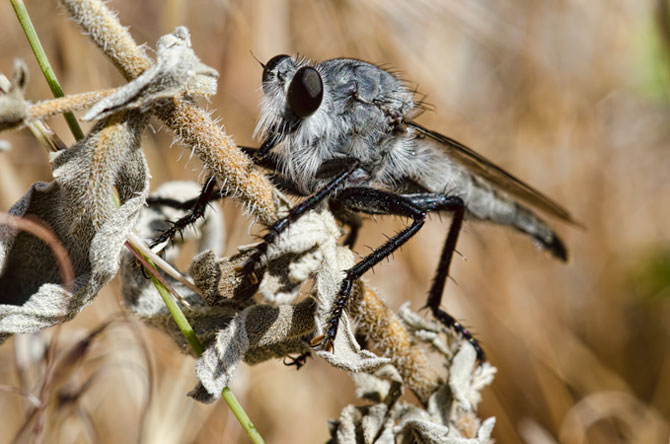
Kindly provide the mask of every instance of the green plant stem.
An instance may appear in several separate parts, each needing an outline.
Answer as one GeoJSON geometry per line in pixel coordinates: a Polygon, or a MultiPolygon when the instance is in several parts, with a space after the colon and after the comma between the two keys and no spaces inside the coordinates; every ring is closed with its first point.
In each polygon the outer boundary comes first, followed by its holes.
{"type": "Polygon", "coordinates": [[[141,263],[150,275],[152,282],[158,291],[165,304],[178,327],[198,357],[204,352],[204,347],[195,334],[193,329],[184,314],[168,289],[158,277],[158,271],[153,262],[127,240],[125,244],[127,247],[141,263]]]}
{"type": "Polygon", "coordinates": [[[251,440],[255,444],[264,444],[264,440],[232,392],[227,386],[222,391],[221,395],[251,440]]]}
{"type": "MultiPolygon", "coordinates": [[[[158,272],[153,263],[127,241],[126,245],[133,250],[135,255],[141,262],[149,273],[152,281],[159,293],[180,330],[199,357],[204,351],[204,347],[195,334],[186,317],[168,290],[156,276],[158,272]]],[[[264,444],[264,440],[230,389],[226,386],[222,391],[221,395],[251,440],[255,444],[264,444]]]]}
{"type": "Polygon", "coordinates": [[[181,332],[187,340],[197,355],[200,356],[204,351],[204,347],[195,334],[193,329],[182,311],[166,287],[153,274],[158,272],[154,269],[150,269],[150,275],[151,279],[154,284],[181,332]]]}
{"type": "MultiPolygon", "coordinates": [[[[64,93],[49,62],[45,52],[40,42],[25,6],[22,0],[10,0],[20,24],[26,36],[44,76],[52,92],[55,97],[63,97],[64,93]]],[[[75,117],[72,112],[65,112],[64,116],[69,127],[76,140],[80,140],[84,138],[84,134],[75,117]]]]}

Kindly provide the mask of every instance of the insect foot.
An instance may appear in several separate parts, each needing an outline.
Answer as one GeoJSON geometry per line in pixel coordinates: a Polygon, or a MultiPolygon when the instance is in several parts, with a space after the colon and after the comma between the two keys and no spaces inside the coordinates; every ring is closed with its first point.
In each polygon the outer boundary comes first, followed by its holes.
{"type": "Polygon", "coordinates": [[[317,339],[321,339],[316,344],[312,341],[313,346],[317,345],[326,351],[332,351],[333,347],[333,342],[337,334],[339,323],[351,294],[353,283],[353,279],[348,276],[342,281],[337,298],[334,303],[331,313],[326,325],[325,334],[317,339]]]}
{"type": "Polygon", "coordinates": [[[480,365],[486,362],[486,356],[478,341],[470,332],[470,331],[452,316],[446,312],[440,309],[433,310],[433,316],[444,326],[448,329],[453,329],[458,334],[472,345],[476,352],[478,361],[480,365]]]}
{"type": "Polygon", "coordinates": [[[194,226],[199,220],[205,217],[205,213],[208,205],[213,202],[226,196],[227,194],[215,189],[216,181],[214,177],[210,176],[205,182],[199,194],[196,198],[185,201],[168,197],[156,196],[151,196],[147,197],[146,202],[150,207],[159,208],[163,207],[180,211],[186,211],[186,214],[182,216],[174,222],[170,222],[170,227],[162,231],[160,235],[153,239],[150,245],[152,249],[157,246],[172,241],[179,233],[183,238],[183,233],[186,228],[190,226],[194,226]]]}

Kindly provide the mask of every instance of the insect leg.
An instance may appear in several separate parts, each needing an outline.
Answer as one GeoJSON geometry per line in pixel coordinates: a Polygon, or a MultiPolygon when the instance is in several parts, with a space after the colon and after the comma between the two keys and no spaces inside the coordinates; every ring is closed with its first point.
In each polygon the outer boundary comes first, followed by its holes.
{"type": "Polygon", "coordinates": [[[452,316],[440,308],[442,296],[459,233],[461,228],[465,210],[464,202],[458,197],[439,194],[426,193],[406,196],[406,197],[426,211],[449,211],[454,215],[450,227],[440,258],[436,272],[430,289],[426,307],[431,309],[433,316],[448,328],[452,328],[475,347],[480,363],[485,361],[485,355],[477,339],[459,322],[452,316]]]}
{"type": "Polygon", "coordinates": [[[332,199],[329,203],[329,209],[335,218],[343,224],[349,227],[349,232],[344,241],[344,245],[351,248],[353,247],[357,239],[359,231],[362,226],[362,220],[358,215],[344,209],[340,203],[332,199]]]}
{"type": "MultiPolygon", "coordinates": [[[[216,181],[213,175],[206,180],[199,197],[184,202],[174,199],[158,197],[148,197],[146,201],[149,206],[166,206],[181,210],[188,211],[188,214],[176,221],[169,229],[165,231],[151,243],[151,248],[166,241],[173,239],[175,235],[203,215],[207,205],[212,202],[227,195],[219,191],[215,190],[216,181]]],[[[241,146],[238,148],[251,157],[257,165],[267,169],[276,170],[277,166],[273,159],[261,153],[264,149],[265,154],[269,151],[268,147],[272,142],[268,140],[260,149],[241,146]]]]}
{"type": "MultiPolygon", "coordinates": [[[[274,159],[266,155],[260,155],[260,149],[250,147],[238,146],[242,151],[253,159],[256,164],[262,167],[274,171],[269,176],[274,185],[292,194],[307,197],[293,183],[283,177],[277,172],[278,166],[274,159]]],[[[346,211],[329,202],[329,208],[337,220],[349,227],[349,232],[344,242],[345,246],[353,247],[357,239],[359,230],[362,225],[362,221],[357,215],[346,211]]],[[[324,163],[324,167],[320,171],[320,177],[324,178],[330,172],[335,174],[341,170],[341,166],[332,161],[324,163]],[[324,168],[331,170],[331,171],[324,170],[324,168]]]]}
{"type": "Polygon", "coordinates": [[[294,358],[290,356],[285,357],[283,361],[284,365],[289,366],[295,366],[297,371],[301,369],[307,362],[307,358],[311,357],[311,352],[305,352],[294,358]],[[288,362],[287,359],[285,359],[288,358],[288,362]]]}
{"type": "Polygon", "coordinates": [[[188,214],[174,222],[170,228],[160,234],[157,238],[153,240],[150,246],[153,247],[169,240],[173,239],[176,234],[203,216],[208,204],[225,196],[215,189],[216,183],[214,176],[210,176],[205,182],[200,194],[197,198],[184,202],[171,199],[152,197],[147,198],[147,203],[150,205],[168,206],[174,208],[184,210],[188,210],[188,214]]]}
{"type": "Polygon", "coordinates": [[[426,216],[426,211],[406,198],[400,195],[371,188],[359,187],[345,188],[332,200],[352,211],[364,212],[370,214],[381,214],[405,216],[413,219],[413,223],[408,227],[402,230],[347,271],[346,276],[341,285],[339,293],[326,328],[326,332],[320,343],[324,349],[332,348],[332,343],[337,333],[340,318],[350,296],[353,282],[375,265],[391,254],[408,240],[423,226],[426,216]]]}
{"type": "Polygon", "coordinates": [[[314,208],[321,202],[329,196],[358,168],[360,162],[356,159],[345,159],[340,162],[347,167],[343,170],[332,179],[328,184],[306,199],[297,205],[291,208],[287,216],[277,221],[269,227],[269,231],[263,238],[263,242],[257,246],[254,252],[243,266],[242,271],[249,276],[253,283],[257,278],[254,271],[261,258],[267,251],[269,245],[273,243],[277,236],[282,232],[293,222],[308,211],[314,208]]]}
{"type": "MultiPolygon", "coordinates": [[[[178,220],[167,230],[163,233],[151,243],[151,248],[166,241],[173,239],[175,235],[189,225],[193,223],[204,214],[207,205],[211,202],[226,196],[226,195],[214,189],[216,182],[214,176],[210,176],[206,181],[198,197],[184,202],[173,199],[157,197],[151,197],[147,198],[147,205],[166,206],[181,210],[188,211],[188,214],[178,220]]],[[[267,169],[276,170],[277,166],[273,159],[267,156],[259,154],[264,148],[259,149],[241,146],[239,148],[253,159],[256,164],[267,169]]],[[[265,150],[269,151],[265,145],[264,143],[265,150]]],[[[283,185],[283,182],[277,185],[283,185]]]]}
{"type": "Polygon", "coordinates": [[[262,143],[260,148],[253,153],[253,157],[257,163],[261,162],[267,155],[271,149],[275,147],[280,138],[274,130],[271,135],[267,137],[265,141],[262,143]]]}

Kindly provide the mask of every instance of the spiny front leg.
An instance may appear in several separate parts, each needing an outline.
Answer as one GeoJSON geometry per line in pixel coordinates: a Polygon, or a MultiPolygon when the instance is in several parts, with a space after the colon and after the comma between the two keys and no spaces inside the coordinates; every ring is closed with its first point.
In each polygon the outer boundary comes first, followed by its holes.
{"type": "Polygon", "coordinates": [[[151,206],[166,206],[177,209],[188,211],[186,215],[174,222],[170,228],[162,232],[157,238],[153,240],[150,246],[152,248],[167,241],[171,241],[174,237],[188,226],[195,223],[199,218],[203,217],[208,204],[221,198],[227,196],[215,189],[216,183],[214,176],[210,176],[205,182],[199,196],[186,202],[182,202],[172,199],[156,197],[147,197],[147,204],[151,206]]]}
{"type": "Polygon", "coordinates": [[[263,242],[256,246],[254,251],[244,265],[241,270],[245,275],[249,276],[250,281],[254,284],[258,282],[258,277],[255,272],[263,257],[267,252],[270,245],[275,242],[276,238],[294,222],[307,212],[313,209],[320,203],[327,198],[343,184],[346,180],[359,166],[359,161],[356,159],[337,159],[333,164],[337,163],[339,167],[340,171],[328,184],[306,199],[299,204],[290,209],[287,216],[277,221],[268,228],[269,231],[263,236],[263,242]]]}
{"type": "Polygon", "coordinates": [[[349,277],[349,273],[347,273],[347,277],[343,280],[329,318],[326,325],[325,333],[312,339],[311,344],[313,346],[321,346],[323,350],[330,351],[333,349],[333,343],[336,336],[340,320],[347,303],[350,298],[353,284],[353,279],[349,277]]]}
{"type": "Polygon", "coordinates": [[[411,238],[423,225],[425,221],[426,213],[420,208],[402,196],[388,192],[371,188],[356,187],[342,190],[337,196],[338,204],[345,206],[350,210],[364,212],[370,214],[384,214],[405,216],[413,219],[413,223],[408,227],[402,230],[347,271],[345,277],[342,282],[323,335],[312,339],[312,345],[319,345],[326,350],[332,349],[342,314],[350,298],[354,281],[359,278],[372,267],[391,254],[411,238]]]}

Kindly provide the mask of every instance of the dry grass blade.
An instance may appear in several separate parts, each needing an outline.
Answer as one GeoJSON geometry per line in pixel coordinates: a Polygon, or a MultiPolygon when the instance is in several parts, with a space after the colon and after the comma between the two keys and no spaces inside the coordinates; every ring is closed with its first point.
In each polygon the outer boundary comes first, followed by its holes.
{"type": "Polygon", "coordinates": [[[43,241],[49,246],[58,262],[64,288],[71,292],[74,284],[74,273],[72,264],[68,253],[62,244],[50,229],[35,221],[25,218],[16,217],[10,214],[0,212],[0,223],[32,234],[43,241]]]}
{"type": "Polygon", "coordinates": [[[78,369],[89,354],[93,341],[108,328],[113,321],[108,321],[89,333],[83,338],[78,341],[56,360],[47,380],[45,382],[45,388],[51,391],[58,390],[67,383],[74,371],[78,369]]]}

